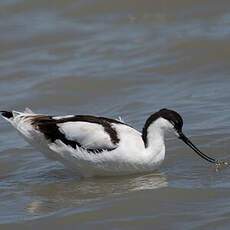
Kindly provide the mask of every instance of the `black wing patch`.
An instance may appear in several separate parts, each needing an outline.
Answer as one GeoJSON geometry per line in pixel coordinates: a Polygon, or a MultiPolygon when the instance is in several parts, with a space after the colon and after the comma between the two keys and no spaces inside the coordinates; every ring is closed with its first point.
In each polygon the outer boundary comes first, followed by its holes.
{"type": "Polygon", "coordinates": [[[75,149],[79,147],[91,153],[99,153],[106,150],[111,151],[115,149],[117,147],[113,148],[86,148],[79,143],[79,142],[67,139],[65,135],[59,129],[58,124],[64,123],[67,122],[77,122],[79,121],[84,122],[95,123],[103,126],[103,127],[106,133],[107,132],[110,137],[111,141],[114,145],[118,144],[120,140],[119,139],[116,131],[111,125],[112,123],[121,124],[125,124],[119,121],[107,118],[101,117],[97,117],[86,115],[79,115],[71,117],[65,118],[55,119],[51,116],[44,116],[40,115],[42,116],[33,116],[31,117],[32,121],[32,125],[37,129],[44,134],[46,138],[52,142],[59,140],[75,149]]]}

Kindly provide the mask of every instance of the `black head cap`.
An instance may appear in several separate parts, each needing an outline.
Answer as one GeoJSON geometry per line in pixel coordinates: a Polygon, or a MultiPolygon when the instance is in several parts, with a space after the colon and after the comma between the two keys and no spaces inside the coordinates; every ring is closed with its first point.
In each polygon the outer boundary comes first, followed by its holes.
{"type": "Polygon", "coordinates": [[[181,116],[175,111],[167,109],[164,108],[164,109],[159,110],[156,114],[160,117],[161,117],[169,121],[179,133],[180,132],[182,131],[183,124],[183,120],[181,116]]]}
{"type": "Polygon", "coordinates": [[[153,114],[147,119],[142,131],[142,137],[144,141],[145,145],[147,145],[147,136],[148,132],[147,131],[149,126],[159,118],[161,118],[161,117],[169,121],[173,126],[180,136],[180,133],[182,133],[183,120],[181,116],[176,112],[172,110],[166,109],[164,108],[153,114]]]}
{"type": "Polygon", "coordinates": [[[169,121],[173,126],[178,133],[180,133],[182,132],[183,120],[181,116],[176,112],[172,110],[166,109],[164,108],[153,114],[148,118],[143,129],[143,133],[147,133],[147,130],[150,125],[159,118],[161,118],[161,117],[169,121]]]}

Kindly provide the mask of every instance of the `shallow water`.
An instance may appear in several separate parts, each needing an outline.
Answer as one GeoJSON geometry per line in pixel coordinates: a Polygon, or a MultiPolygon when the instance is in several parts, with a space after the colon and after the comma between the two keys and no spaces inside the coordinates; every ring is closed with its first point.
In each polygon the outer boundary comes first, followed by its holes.
{"type": "MultiPolygon", "coordinates": [[[[95,114],[116,118],[120,115],[127,122],[141,130],[145,120],[152,112],[164,107],[173,108],[184,117],[184,132],[206,153],[217,158],[230,160],[230,104],[230,48],[229,44],[230,32],[230,1],[183,1],[179,0],[147,1],[126,0],[122,1],[89,0],[85,1],[63,0],[42,1],[2,0],[0,6],[0,101],[1,109],[23,109],[28,106],[36,112],[54,114],[95,114]]],[[[168,136],[165,161],[158,171],[152,174],[121,177],[81,179],[67,171],[63,166],[45,159],[42,155],[26,144],[8,124],[0,119],[0,229],[38,229],[51,227],[57,229],[72,229],[78,227],[84,229],[229,229],[230,219],[230,168],[216,172],[213,166],[205,162],[178,140],[168,136]]]]}

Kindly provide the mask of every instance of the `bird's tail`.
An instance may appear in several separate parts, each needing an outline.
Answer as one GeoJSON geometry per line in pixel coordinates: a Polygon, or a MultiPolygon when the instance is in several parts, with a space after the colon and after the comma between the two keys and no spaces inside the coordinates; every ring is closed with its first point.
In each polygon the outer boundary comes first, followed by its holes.
{"type": "Polygon", "coordinates": [[[0,110],[0,115],[1,113],[2,117],[8,120],[13,119],[19,115],[23,115],[34,114],[32,110],[28,108],[26,108],[24,112],[19,112],[14,110],[10,111],[0,110]]]}
{"type": "Polygon", "coordinates": [[[14,111],[0,111],[0,115],[8,122],[11,123],[14,127],[15,125],[15,118],[18,114],[18,112],[14,111]]]}
{"type": "Polygon", "coordinates": [[[0,111],[0,115],[5,119],[11,123],[16,120],[21,117],[21,119],[24,115],[33,114],[33,113],[30,109],[26,108],[24,112],[12,111],[0,111]]]}
{"type": "Polygon", "coordinates": [[[0,111],[1,114],[3,118],[7,119],[8,120],[13,118],[13,112],[11,111],[0,111]]]}

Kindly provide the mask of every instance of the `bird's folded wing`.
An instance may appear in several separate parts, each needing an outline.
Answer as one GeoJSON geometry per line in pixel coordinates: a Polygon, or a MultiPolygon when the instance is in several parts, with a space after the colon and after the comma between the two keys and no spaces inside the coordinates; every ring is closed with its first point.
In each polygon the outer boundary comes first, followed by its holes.
{"type": "Polygon", "coordinates": [[[72,148],[81,147],[88,150],[93,150],[97,151],[104,150],[112,150],[116,148],[119,141],[116,130],[113,126],[113,124],[99,118],[94,117],[88,120],[86,119],[81,119],[76,116],[66,118],[64,119],[60,118],[58,119],[54,119],[51,117],[43,118],[45,117],[39,118],[32,123],[44,134],[46,138],[53,142],[60,140],[65,144],[74,147],[72,148]]]}

